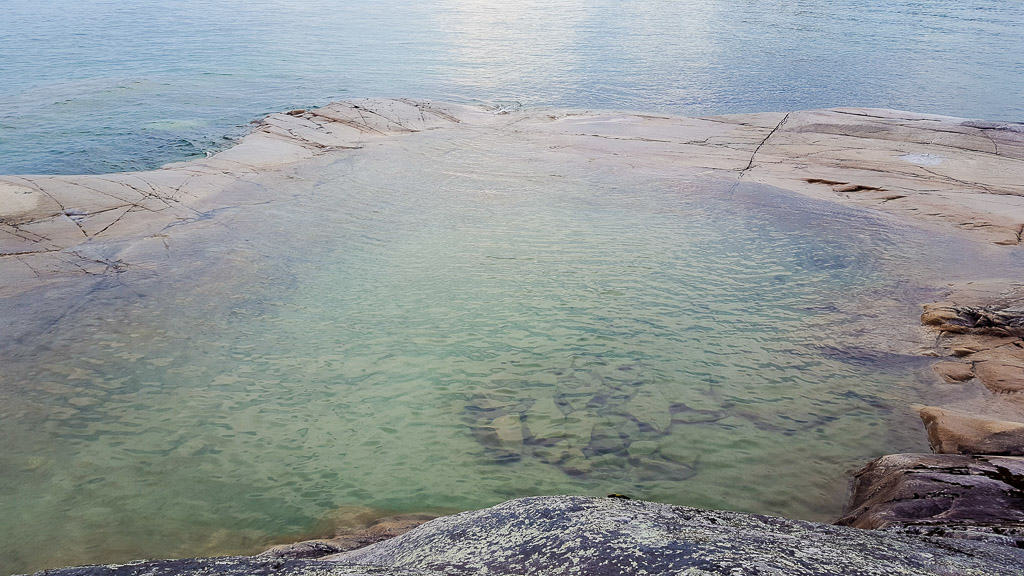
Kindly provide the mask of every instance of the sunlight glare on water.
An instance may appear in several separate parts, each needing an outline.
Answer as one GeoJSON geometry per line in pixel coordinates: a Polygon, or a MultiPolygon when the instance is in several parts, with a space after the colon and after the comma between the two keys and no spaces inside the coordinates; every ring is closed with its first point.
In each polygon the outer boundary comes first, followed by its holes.
{"type": "Polygon", "coordinates": [[[354,97],[413,97],[454,101],[519,102],[524,105],[654,111],[693,115],[792,110],[839,106],[872,106],[998,120],[1024,121],[1024,3],[981,0],[873,1],[857,0],[666,0],[634,1],[524,0],[513,2],[456,0],[343,2],[331,0],[181,0],[174,2],[147,0],[5,0],[0,7],[0,173],[95,173],[150,168],[224,147],[252,121],[269,113],[354,97]]]}

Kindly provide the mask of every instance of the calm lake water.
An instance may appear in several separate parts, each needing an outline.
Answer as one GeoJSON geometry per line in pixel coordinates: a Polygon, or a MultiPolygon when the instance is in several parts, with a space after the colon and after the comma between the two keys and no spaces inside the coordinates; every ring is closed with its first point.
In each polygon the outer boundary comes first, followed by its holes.
{"type": "Polygon", "coordinates": [[[530,494],[619,492],[646,499],[829,520],[839,514],[851,471],[882,453],[927,450],[925,435],[908,405],[923,398],[932,382],[925,358],[890,353],[899,339],[912,337],[920,302],[934,297],[934,282],[1022,264],[1001,251],[896,226],[871,213],[813,201],[761,186],[667,177],[664,171],[602,167],[503,133],[462,129],[414,134],[335,156],[291,173],[242,183],[216,201],[236,206],[166,230],[164,241],[128,247],[126,272],[0,300],[2,374],[0,378],[0,565],[16,570],[92,561],[254,551],[278,538],[300,538],[327,517],[359,505],[383,511],[462,510],[530,494]]]}
{"type": "MultiPolygon", "coordinates": [[[[134,252],[125,273],[0,300],[0,574],[72,563],[253,551],[276,540],[306,536],[325,519],[368,506],[379,513],[472,508],[527,494],[618,492],[672,502],[829,520],[839,513],[850,472],[880,453],[928,449],[910,405],[927,394],[931,374],[919,358],[892,354],[893,341],[910,337],[920,305],[939,281],[1022,264],[974,245],[897,226],[877,215],[799,198],[768,188],[605,169],[525,146],[510,136],[439,131],[418,134],[325,160],[286,176],[265,176],[226,193],[219,201],[238,206],[168,231],[167,250],[134,252]]],[[[997,119],[1024,119],[1024,9],[1020,2],[697,2],[132,2],[7,0],[0,7],[0,173],[76,173],[147,168],[220,149],[264,113],[366,95],[705,114],[849,105],[883,106],[997,119]]]]}
{"type": "Polygon", "coordinates": [[[845,105],[879,106],[998,120],[1024,120],[1024,2],[969,0],[813,0],[481,1],[437,0],[417,2],[392,1],[180,0],[172,2],[145,0],[6,0],[0,4],[0,173],[86,173],[148,168],[222,147],[252,120],[272,111],[323,104],[344,97],[389,96],[638,110],[701,114],[801,109],[845,105]]]}

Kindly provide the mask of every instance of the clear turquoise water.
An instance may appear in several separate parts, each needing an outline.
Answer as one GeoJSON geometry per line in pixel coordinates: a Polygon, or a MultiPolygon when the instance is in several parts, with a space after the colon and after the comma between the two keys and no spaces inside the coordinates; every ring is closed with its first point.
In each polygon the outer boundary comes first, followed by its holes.
{"type": "Polygon", "coordinates": [[[391,96],[470,101],[517,101],[528,106],[550,105],[703,114],[798,109],[844,105],[878,106],[1000,120],[1024,120],[1024,3],[983,0],[824,0],[536,1],[505,2],[441,0],[418,2],[378,1],[180,0],[174,2],[102,0],[4,1],[0,7],[0,173],[77,173],[149,168],[216,149],[244,131],[246,123],[270,112],[321,104],[344,97],[391,96]]]}
{"type": "MultiPolygon", "coordinates": [[[[920,360],[891,353],[939,280],[1022,264],[965,243],[899,227],[868,213],[798,199],[769,189],[595,168],[499,136],[429,133],[340,157],[290,178],[267,177],[226,194],[238,206],[169,231],[167,253],[131,252],[133,266],[119,275],[0,301],[0,574],[91,561],[252,551],[274,540],[304,536],[323,519],[360,505],[384,512],[466,509],[526,494],[621,492],[644,498],[828,520],[839,511],[850,470],[881,453],[927,448],[908,405],[927,393],[929,381],[920,360]]],[[[0,6],[0,173],[76,173],[147,168],[220,149],[264,113],[358,96],[394,96],[703,114],[851,105],[880,106],[999,119],[1024,118],[1024,8],[1020,2],[719,1],[635,2],[90,2],[9,0],[0,6]]]]}
{"type": "Polygon", "coordinates": [[[0,300],[0,438],[0,564],[9,572],[73,563],[253,551],[277,539],[299,538],[339,509],[364,505],[383,512],[467,509],[529,494],[619,492],[646,499],[829,520],[839,513],[851,471],[882,453],[928,449],[910,405],[928,392],[927,359],[893,353],[912,333],[919,307],[939,281],[1022,264],[1000,251],[902,227],[872,213],[811,201],[765,187],[670,177],[663,171],[600,166],[496,132],[435,131],[406,136],[323,160],[298,172],[245,182],[213,203],[232,206],[168,229],[163,241],[124,248],[125,272],[0,300]]]}

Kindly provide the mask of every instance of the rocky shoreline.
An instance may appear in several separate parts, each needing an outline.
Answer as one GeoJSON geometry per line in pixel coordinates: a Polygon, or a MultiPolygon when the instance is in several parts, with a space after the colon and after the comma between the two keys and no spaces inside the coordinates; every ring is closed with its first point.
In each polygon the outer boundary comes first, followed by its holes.
{"type": "Polygon", "coordinates": [[[936,332],[933,355],[943,358],[932,369],[950,386],[960,388],[947,405],[918,407],[933,454],[900,454],[881,457],[857,472],[846,514],[837,522],[842,525],[983,540],[1024,548],[1024,457],[1024,366],[1024,284],[984,281],[977,285],[954,288],[946,301],[925,305],[921,322],[936,332]]]}
{"type": "MultiPolygon", "coordinates": [[[[933,453],[883,455],[856,473],[850,502],[837,527],[758,516],[611,499],[560,497],[515,500],[489,509],[437,519],[413,529],[426,518],[409,518],[353,534],[277,548],[257,557],[171,561],[43,572],[50,574],[429,574],[512,573],[559,574],[677,573],[688,574],[1018,574],[1024,565],[1024,392],[1024,287],[1016,270],[1003,270],[970,284],[949,287],[947,300],[926,305],[921,319],[936,343],[919,353],[942,358],[933,366],[947,396],[919,409],[933,453]]],[[[923,226],[1018,250],[1024,233],[1024,126],[876,109],[843,109],[688,118],[619,113],[490,109],[407,100],[359,100],[268,116],[235,147],[208,158],[146,172],[90,176],[0,176],[0,296],[24,293],[40,286],[115,275],[136,263],[125,246],[165,244],[170,228],[208,218],[219,209],[217,193],[248,177],[411,132],[451,128],[508,130],[543,147],[566,148],[611,165],[671,166],[692,175],[769,184],[815,198],[870,207],[923,226]]]]}
{"type": "Polygon", "coordinates": [[[1024,564],[1024,549],[988,543],[912,534],[853,529],[751,514],[705,510],[615,498],[552,496],[515,499],[490,508],[438,518],[400,536],[351,551],[335,553],[327,546],[315,549],[304,545],[293,556],[281,551],[260,556],[158,561],[44,571],[47,576],[211,576],[279,574],[297,575],[449,575],[555,575],[684,574],[689,576],[822,575],[1017,575],[1024,564]]]}
{"type": "Polygon", "coordinates": [[[0,272],[6,280],[0,286],[0,297],[76,276],[116,273],[133,262],[111,258],[116,242],[162,243],[168,228],[209,218],[220,207],[215,195],[261,173],[280,172],[323,155],[361,148],[381,139],[428,130],[455,128],[504,131],[556,153],[563,149],[612,167],[648,166],[677,174],[768,184],[815,198],[873,208],[948,233],[954,229],[977,239],[1004,246],[1020,245],[1024,218],[1024,126],[887,110],[850,108],[692,118],[640,114],[557,110],[523,111],[408,100],[365,99],[333,103],[315,110],[296,110],[267,116],[233,147],[212,156],[142,172],[68,176],[0,175],[0,272]]]}

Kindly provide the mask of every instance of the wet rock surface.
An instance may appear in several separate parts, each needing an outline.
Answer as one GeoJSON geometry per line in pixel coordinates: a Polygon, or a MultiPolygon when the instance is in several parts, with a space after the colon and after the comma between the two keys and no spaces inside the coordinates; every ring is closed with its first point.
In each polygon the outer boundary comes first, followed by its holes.
{"type": "Polygon", "coordinates": [[[947,301],[926,305],[920,321],[938,332],[933,355],[943,357],[932,369],[948,385],[959,389],[952,400],[941,406],[917,407],[934,454],[890,454],[873,461],[856,473],[851,498],[838,524],[860,528],[983,541],[1024,548],[1024,457],[1024,397],[1024,341],[1021,337],[1024,323],[1024,285],[993,279],[952,290],[947,301]]]}
{"type": "Polygon", "coordinates": [[[316,575],[380,574],[393,576],[440,574],[454,576],[476,574],[588,575],[663,574],[698,576],[811,575],[1019,575],[1024,567],[1024,550],[982,542],[861,530],[749,514],[704,510],[617,498],[559,497],[518,498],[491,508],[439,518],[395,538],[353,551],[317,559],[251,558],[246,557],[146,562],[117,566],[84,567],[47,571],[48,576],[237,575],[245,574],[316,575]]]}
{"type": "Polygon", "coordinates": [[[924,454],[893,454],[877,459],[860,470],[855,477],[851,500],[844,515],[836,524],[861,528],[985,541],[1024,548],[1024,458],[1014,457],[924,454]]]}
{"type": "Polygon", "coordinates": [[[314,558],[361,548],[403,534],[437,516],[424,514],[404,514],[370,520],[360,523],[357,518],[346,518],[347,522],[330,538],[315,539],[275,546],[258,555],[261,558],[278,558],[291,559],[314,558]]]}
{"type": "Polygon", "coordinates": [[[1024,423],[993,419],[969,413],[935,407],[923,407],[919,411],[929,437],[929,442],[933,452],[945,454],[983,454],[1024,456],[1024,423]]]}
{"type": "Polygon", "coordinates": [[[998,305],[978,306],[971,306],[942,303],[928,306],[922,316],[922,322],[947,332],[996,336],[1024,336],[1024,308],[1015,304],[1003,307],[998,305]]]}
{"type": "Polygon", "coordinates": [[[927,430],[932,451],[941,453],[1023,455],[1024,451],[1024,375],[1024,338],[1020,335],[1024,322],[1024,285],[1002,280],[987,280],[954,288],[946,300],[925,306],[920,321],[937,332],[933,354],[944,359],[933,365],[933,370],[954,392],[938,406],[920,407],[919,412],[927,430]]]}

